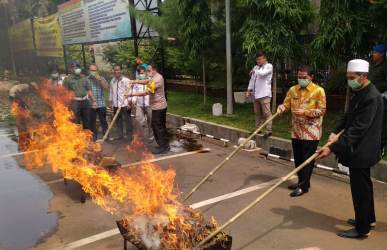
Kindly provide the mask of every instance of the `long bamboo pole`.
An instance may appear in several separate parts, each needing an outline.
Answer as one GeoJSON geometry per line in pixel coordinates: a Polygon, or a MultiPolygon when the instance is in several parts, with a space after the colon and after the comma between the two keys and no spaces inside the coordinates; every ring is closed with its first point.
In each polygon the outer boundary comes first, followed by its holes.
{"type": "Polygon", "coordinates": [[[32,151],[28,151],[16,153],[7,154],[3,155],[0,156],[0,159],[2,159],[10,157],[18,156],[34,153],[39,151],[41,150],[34,150],[32,151]]]}
{"type": "Polygon", "coordinates": [[[16,134],[0,134],[0,137],[7,137],[12,136],[16,136],[16,134]]]}
{"type": "Polygon", "coordinates": [[[151,163],[160,161],[182,157],[192,155],[200,153],[206,153],[211,151],[211,149],[209,148],[204,148],[194,151],[186,152],[184,153],[171,155],[157,158],[151,159],[149,160],[136,162],[125,165],[120,166],[123,168],[125,168],[135,166],[143,164],[151,163]]]}
{"type": "Polygon", "coordinates": [[[264,128],[266,127],[266,125],[273,121],[280,113],[276,112],[272,117],[267,120],[257,129],[241,144],[237,147],[221,162],[206,176],[189,192],[184,199],[184,201],[188,199],[205,181],[221,168],[225,165],[225,163],[233,157],[236,153],[240,151],[241,148],[247,144],[249,140],[250,140],[255,136],[264,128]]]}
{"type": "Polygon", "coordinates": [[[110,132],[118,117],[120,113],[121,109],[121,107],[118,107],[118,108],[110,124],[109,125],[109,126],[102,139],[97,141],[98,143],[103,144],[106,140],[108,137],[110,132]]]}
{"type": "MultiPolygon", "coordinates": [[[[317,152],[311,156],[304,162],[292,171],[287,175],[283,177],[274,185],[261,195],[255,200],[239,212],[224,224],[199,243],[199,247],[202,246],[210,240],[220,232],[230,225],[252,208],[256,205],[283,183],[304,168],[314,160],[317,158],[318,154],[317,152]]],[[[328,142],[321,148],[324,148],[329,147],[332,143],[328,142]]],[[[344,132],[342,131],[337,135],[339,136],[344,132]]]]}
{"type": "MultiPolygon", "coordinates": [[[[112,120],[112,121],[109,126],[107,131],[106,132],[104,136],[101,140],[97,141],[98,142],[102,144],[104,143],[104,142],[107,138],[113,126],[114,125],[121,110],[121,107],[119,107],[112,120]]],[[[2,155],[1,154],[0,159],[17,156],[19,156],[36,152],[41,151],[39,150],[35,150],[31,151],[28,151],[24,152],[14,153],[2,155]]],[[[5,135],[0,135],[0,136],[4,136],[5,135]]]]}

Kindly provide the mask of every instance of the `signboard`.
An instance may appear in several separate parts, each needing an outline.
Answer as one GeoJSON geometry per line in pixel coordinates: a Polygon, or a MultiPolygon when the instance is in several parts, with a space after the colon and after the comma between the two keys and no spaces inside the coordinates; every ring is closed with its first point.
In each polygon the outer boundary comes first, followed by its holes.
{"type": "Polygon", "coordinates": [[[72,0],[70,1],[58,6],[59,12],[59,20],[62,33],[63,44],[67,45],[71,44],[90,43],[97,43],[107,41],[129,38],[132,36],[129,12],[129,4],[128,0],[72,0]]]}
{"type": "Polygon", "coordinates": [[[50,16],[42,18],[38,18],[34,20],[35,41],[36,47],[36,51],[38,56],[51,57],[63,57],[63,51],[61,33],[57,14],[55,14],[50,16]]]}
{"type": "Polygon", "coordinates": [[[32,28],[31,21],[32,20],[29,19],[22,21],[14,25],[10,28],[10,35],[13,46],[13,50],[16,52],[30,51],[34,50],[34,46],[32,28]]]}

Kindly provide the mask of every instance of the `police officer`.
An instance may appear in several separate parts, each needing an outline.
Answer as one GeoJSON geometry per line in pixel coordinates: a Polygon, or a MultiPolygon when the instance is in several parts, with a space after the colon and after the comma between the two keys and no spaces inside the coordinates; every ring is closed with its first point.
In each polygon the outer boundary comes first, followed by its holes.
{"type": "Polygon", "coordinates": [[[341,122],[333,133],[329,136],[329,141],[333,143],[330,147],[324,148],[318,151],[320,158],[326,157],[332,152],[336,154],[340,163],[349,168],[350,176],[350,182],[354,209],[355,211],[355,219],[350,219],[346,222],[354,228],[338,233],[339,237],[352,238],[365,238],[369,235],[371,227],[375,226],[375,215],[374,206],[373,187],[370,174],[372,166],[376,165],[381,160],[381,148],[380,148],[383,117],[383,101],[380,93],[368,78],[369,66],[369,62],[355,58],[348,63],[347,76],[348,85],[353,90],[353,96],[350,103],[349,108],[341,122]],[[339,138],[337,134],[344,129],[343,133],[339,138]]]}

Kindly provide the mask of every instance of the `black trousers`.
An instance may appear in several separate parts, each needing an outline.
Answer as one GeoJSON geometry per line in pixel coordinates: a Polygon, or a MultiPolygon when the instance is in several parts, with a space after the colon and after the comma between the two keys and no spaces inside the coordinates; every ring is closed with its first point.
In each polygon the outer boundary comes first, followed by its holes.
{"type": "MultiPolygon", "coordinates": [[[[127,107],[122,107],[116,121],[116,125],[118,130],[118,136],[121,138],[125,137],[124,136],[124,128],[125,126],[126,135],[128,140],[132,140],[133,132],[133,128],[131,116],[131,109],[127,107]]],[[[118,110],[118,108],[114,106],[113,111],[115,115],[118,110]]]]}
{"type": "Polygon", "coordinates": [[[152,110],[152,127],[155,139],[158,145],[163,148],[169,147],[169,141],[166,126],[166,115],[167,109],[163,109],[161,110],[152,110]]]}
{"type": "Polygon", "coordinates": [[[365,234],[369,233],[370,229],[370,224],[376,221],[375,215],[374,202],[374,198],[373,185],[371,179],[370,172],[370,168],[353,168],[349,167],[350,177],[350,181],[352,197],[355,213],[356,229],[358,233],[365,234]]]}
{"type": "Polygon", "coordinates": [[[96,109],[92,108],[90,111],[89,129],[93,132],[93,139],[95,142],[98,138],[98,129],[96,124],[97,120],[97,115],[102,128],[103,134],[105,134],[108,128],[108,126],[106,118],[106,107],[101,107],[96,109]]]}
{"type": "Polygon", "coordinates": [[[75,121],[75,123],[80,124],[82,124],[84,130],[85,129],[89,129],[89,118],[90,108],[88,100],[81,101],[77,101],[73,100],[71,103],[71,109],[74,115],[75,121]]]}
{"type": "MultiPolygon", "coordinates": [[[[316,152],[319,141],[313,140],[306,140],[292,139],[292,144],[295,163],[296,168],[300,165],[312,155],[316,152]]],[[[310,186],[310,181],[313,170],[315,163],[313,160],[310,164],[308,164],[305,168],[298,172],[298,185],[302,190],[307,191],[309,190],[310,186]]]]}
{"type": "Polygon", "coordinates": [[[382,139],[382,147],[387,146],[387,99],[384,99],[384,111],[383,122],[382,139]]]}

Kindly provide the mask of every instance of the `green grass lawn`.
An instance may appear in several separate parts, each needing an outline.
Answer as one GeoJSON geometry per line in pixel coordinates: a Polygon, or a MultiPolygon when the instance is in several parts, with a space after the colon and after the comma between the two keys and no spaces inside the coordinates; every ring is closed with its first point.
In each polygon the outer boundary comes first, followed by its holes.
{"type": "MultiPolygon", "coordinates": [[[[203,97],[199,94],[173,91],[168,91],[168,111],[175,114],[204,120],[216,123],[230,126],[251,131],[255,131],[255,121],[252,103],[246,104],[234,104],[234,115],[230,117],[226,116],[216,117],[212,115],[212,105],[218,102],[223,104],[223,114],[226,110],[226,100],[223,98],[218,98],[208,97],[206,106],[203,103],[203,97]]],[[[290,114],[287,113],[275,119],[273,123],[273,135],[283,138],[290,139],[291,119],[290,114]]],[[[338,112],[332,112],[332,111],[325,114],[323,126],[323,137],[320,144],[325,143],[330,133],[341,117],[342,113],[338,112]]]]}

